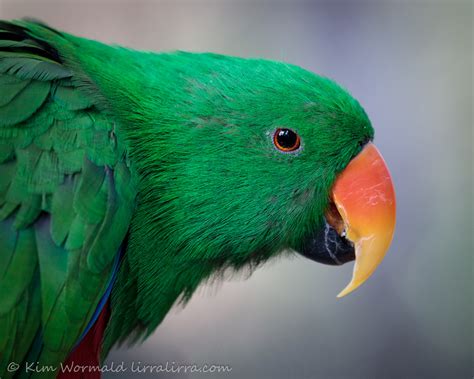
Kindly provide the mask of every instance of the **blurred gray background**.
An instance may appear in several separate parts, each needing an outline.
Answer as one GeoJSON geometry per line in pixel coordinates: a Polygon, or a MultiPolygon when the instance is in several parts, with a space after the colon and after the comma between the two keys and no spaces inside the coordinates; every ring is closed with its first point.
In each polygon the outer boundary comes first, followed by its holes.
{"type": "MultiPolygon", "coordinates": [[[[351,265],[336,269],[311,262],[302,258],[274,262],[259,270],[247,281],[235,280],[216,287],[204,287],[184,309],[171,312],[152,337],[141,346],[113,351],[108,361],[187,364],[204,362],[230,365],[233,372],[212,377],[249,378],[473,378],[473,274],[472,117],[473,3],[456,1],[338,2],[315,3],[291,2],[172,1],[162,2],[76,1],[46,2],[42,1],[0,0],[1,18],[35,17],[63,30],[105,42],[121,44],[138,49],[208,51],[250,57],[262,57],[290,62],[334,79],[350,90],[366,109],[376,130],[376,142],[391,169],[398,196],[398,222],[394,242],[382,266],[362,288],[341,301],[335,298],[351,277],[351,265]]],[[[171,375],[162,377],[204,377],[208,375],[171,375]]]]}

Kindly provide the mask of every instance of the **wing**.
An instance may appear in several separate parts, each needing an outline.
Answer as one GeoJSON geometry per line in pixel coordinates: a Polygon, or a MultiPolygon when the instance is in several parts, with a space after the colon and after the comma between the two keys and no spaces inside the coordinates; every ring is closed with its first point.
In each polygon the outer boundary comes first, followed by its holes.
{"type": "Polygon", "coordinates": [[[40,38],[31,35],[26,24],[0,22],[0,305],[0,377],[9,362],[37,361],[43,364],[57,364],[65,359],[89,325],[99,303],[108,286],[117,261],[117,255],[126,235],[133,210],[135,195],[124,150],[114,132],[114,120],[99,109],[90,94],[86,95],[75,85],[77,73],[71,70],[62,62],[56,49],[40,38]]]}

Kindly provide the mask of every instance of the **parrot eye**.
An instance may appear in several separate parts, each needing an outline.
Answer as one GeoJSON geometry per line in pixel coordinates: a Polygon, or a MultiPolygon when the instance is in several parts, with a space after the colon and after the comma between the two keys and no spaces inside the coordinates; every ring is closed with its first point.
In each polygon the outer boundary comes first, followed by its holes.
{"type": "Polygon", "coordinates": [[[273,138],[274,145],[281,151],[286,152],[291,152],[297,150],[300,146],[300,136],[290,129],[282,128],[278,128],[275,132],[273,138]]]}

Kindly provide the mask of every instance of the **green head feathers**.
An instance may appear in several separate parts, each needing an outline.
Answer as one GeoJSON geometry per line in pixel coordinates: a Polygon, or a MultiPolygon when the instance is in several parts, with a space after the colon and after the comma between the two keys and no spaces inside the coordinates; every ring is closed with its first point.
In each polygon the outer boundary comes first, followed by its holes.
{"type": "Polygon", "coordinates": [[[130,143],[130,152],[140,178],[138,215],[143,215],[132,228],[142,233],[136,242],[159,251],[164,247],[175,254],[179,252],[189,259],[225,261],[237,266],[248,262],[250,258],[258,260],[267,257],[284,248],[297,248],[303,236],[318,226],[327,202],[327,194],[336,175],[372,136],[372,130],[366,115],[357,102],[333,82],[291,65],[261,60],[248,60],[207,54],[201,55],[180,53],[156,58],[167,63],[165,67],[150,67],[146,79],[151,85],[145,84],[146,107],[128,108],[133,121],[128,124],[124,136],[130,143]],[[300,148],[292,152],[282,152],[274,144],[274,133],[279,128],[292,129],[301,139],[300,148]],[[153,86],[154,80],[168,85],[153,86]]]}

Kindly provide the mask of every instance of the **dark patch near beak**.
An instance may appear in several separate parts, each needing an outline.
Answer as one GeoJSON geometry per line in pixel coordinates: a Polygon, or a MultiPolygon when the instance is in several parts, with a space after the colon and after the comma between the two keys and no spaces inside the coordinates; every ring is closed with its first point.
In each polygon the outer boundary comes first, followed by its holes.
{"type": "Polygon", "coordinates": [[[313,234],[306,240],[300,253],[304,256],[320,263],[331,265],[340,265],[355,260],[355,252],[353,244],[348,240],[342,236],[326,221],[324,227],[313,234]]]}

